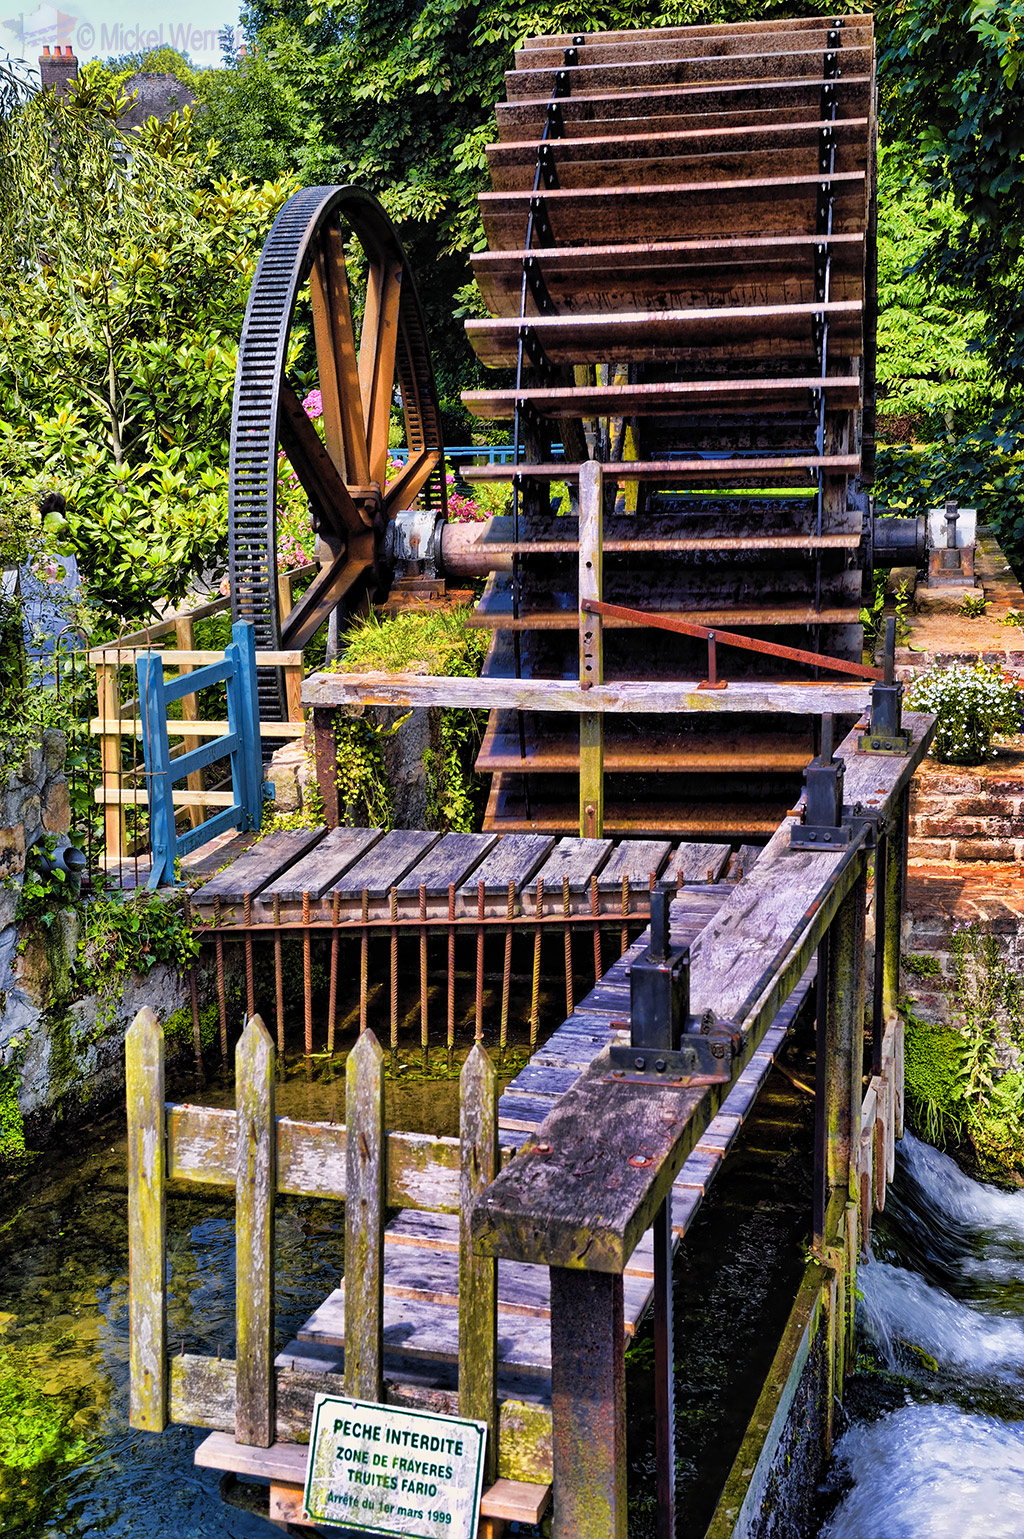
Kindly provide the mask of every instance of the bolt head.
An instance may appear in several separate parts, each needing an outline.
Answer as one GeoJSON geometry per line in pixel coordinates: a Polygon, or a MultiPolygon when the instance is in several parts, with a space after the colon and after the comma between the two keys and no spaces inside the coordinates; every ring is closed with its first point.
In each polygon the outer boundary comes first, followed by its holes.
{"type": "Polygon", "coordinates": [[[668,1067],[665,1059],[657,1059],[655,1062],[655,1068],[658,1073],[664,1073],[668,1067]]]}
{"type": "Polygon", "coordinates": [[[634,1068],[641,1072],[646,1066],[646,1059],[640,1056],[634,1057],[634,1068]]]}

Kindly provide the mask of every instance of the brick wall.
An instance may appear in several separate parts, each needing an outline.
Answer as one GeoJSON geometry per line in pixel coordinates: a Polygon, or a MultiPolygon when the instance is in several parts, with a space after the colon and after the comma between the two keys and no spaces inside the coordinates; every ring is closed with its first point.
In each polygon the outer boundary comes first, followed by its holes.
{"type": "Polygon", "coordinates": [[[998,759],[978,768],[960,768],[927,760],[918,771],[911,789],[909,858],[912,863],[969,863],[1024,864],[1024,751],[1000,748],[998,759]]]}

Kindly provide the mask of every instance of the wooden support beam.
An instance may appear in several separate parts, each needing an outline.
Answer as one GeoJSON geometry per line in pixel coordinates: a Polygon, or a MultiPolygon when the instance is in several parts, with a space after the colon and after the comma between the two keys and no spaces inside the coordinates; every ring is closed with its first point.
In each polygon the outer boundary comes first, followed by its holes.
{"type": "MultiPolygon", "coordinates": [[[[582,606],[587,600],[600,602],[603,596],[603,479],[600,465],[592,460],[585,463],[580,472],[578,583],[579,604],[579,679],[582,692],[604,683],[602,619],[598,614],[584,613],[582,606]]],[[[602,713],[580,714],[579,727],[580,772],[579,776],[580,836],[587,838],[603,838],[604,746],[604,718],[602,713]]]]}
{"type": "Polygon", "coordinates": [[[345,1384],[348,1397],[372,1401],[383,1401],[383,1242],[385,1186],[384,1054],[372,1030],[365,1031],[352,1050],[346,1063],[346,1127],[345,1288],[345,1384]]]}
{"type": "Polygon", "coordinates": [[[146,1007],[137,1013],[126,1037],[126,1079],[128,1139],[130,1426],[147,1431],[163,1431],[168,1421],[166,1259],[166,1151],[164,1133],[164,1034],[153,1012],[146,1007]]]}
{"type": "Polygon", "coordinates": [[[460,1075],[460,1138],[459,1349],[459,1415],[487,1423],[484,1481],[492,1483],[497,1473],[499,1414],[497,1387],[498,1357],[497,1330],[497,1259],[474,1254],[472,1246],[471,1221],[473,1203],[495,1177],[500,1166],[497,1113],[497,1074],[493,1063],[480,1042],[475,1044],[460,1075]]]}
{"type": "Polygon", "coordinates": [[[390,673],[316,673],[303,680],[302,705],[325,709],[356,708],[367,706],[428,707],[491,710],[520,710],[549,713],[704,714],[711,712],[742,714],[762,712],[789,715],[859,715],[870,706],[870,684],[729,682],[723,690],[711,691],[700,689],[701,680],[683,681],[609,682],[582,691],[578,683],[554,679],[486,676],[478,678],[390,673]]]}
{"type": "Polygon", "coordinates": [[[552,1539],[627,1539],[625,1356],[623,1313],[623,1282],[621,1273],[597,1273],[554,1266],[550,1268],[554,1505],[552,1539]]]}
{"type": "Polygon", "coordinates": [[[274,1198],[277,1184],[274,1103],[274,1045],[259,1016],[251,1017],[236,1047],[236,1317],[237,1363],[235,1418],[235,1440],[264,1449],[274,1443],[276,1426],[274,1359],[274,1198]]]}

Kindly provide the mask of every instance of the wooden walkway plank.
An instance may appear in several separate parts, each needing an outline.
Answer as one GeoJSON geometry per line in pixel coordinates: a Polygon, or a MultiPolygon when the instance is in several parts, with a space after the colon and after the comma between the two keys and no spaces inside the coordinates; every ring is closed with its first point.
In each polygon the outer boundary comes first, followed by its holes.
{"type": "Polygon", "coordinates": [[[396,886],[407,873],[442,837],[440,833],[416,830],[392,830],[381,838],[329,891],[337,892],[344,898],[358,898],[365,889],[372,900],[380,901],[386,898],[392,886],[396,886]]]}
{"type": "Polygon", "coordinates": [[[206,907],[218,896],[223,902],[238,903],[247,895],[255,897],[318,844],[326,834],[326,826],[312,829],[288,830],[268,834],[197,890],[193,898],[194,907],[206,907]]]}
{"type": "Polygon", "coordinates": [[[502,837],[473,873],[472,880],[463,885],[458,894],[463,913],[468,909],[475,913],[479,883],[483,882],[486,898],[506,902],[509,884],[513,882],[517,896],[527,882],[531,882],[553,848],[556,841],[551,836],[526,833],[511,833],[502,837]]]}
{"type": "Polygon", "coordinates": [[[683,884],[695,884],[709,882],[717,882],[729,859],[731,852],[731,845],[723,843],[682,842],[673,852],[665,869],[665,879],[682,877],[683,884]]]}
{"type": "Polygon", "coordinates": [[[598,880],[599,890],[603,892],[621,889],[623,878],[628,879],[634,889],[640,885],[647,887],[652,873],[659,876],[671,849],[671,840],[637,839],[627,839],[620,842],[605,865],[601,869],[598,880]]]}
{"type": "Polygon", "coordinates": [[[307,891],[316,900],[381,839],[382,830],[339,827],[329,831],[319,844],[263,889],[259,900],[266,906],[276,897],[283,902],[300,902],[307,891]]]}
{"type": "Polygon", "coordinates": [[[449,885],[460,887],[468,880],[470,874],[498,843],[498,835],[449,832],[440,839],[396,885],[400,897],[418,895],[420,886],[425,886],[427,898],[447,898],[449,885]]]}
{"type": "MultiPolygon", "coordinates": [[[[612,852],[614,841],[610,839],[586,839],[575,837],[564,837],[559,840],[538,872],[536,880],[543,880],[546,906],[557,905],[561,902],[564,882],[568,880],[570,894],[578,898],[582,894],[589,900],[590,877],[599,872],[612,852]]],[[[527,888],[524,905],[530,912],[536,912],[535,889],[527,888]]]]}

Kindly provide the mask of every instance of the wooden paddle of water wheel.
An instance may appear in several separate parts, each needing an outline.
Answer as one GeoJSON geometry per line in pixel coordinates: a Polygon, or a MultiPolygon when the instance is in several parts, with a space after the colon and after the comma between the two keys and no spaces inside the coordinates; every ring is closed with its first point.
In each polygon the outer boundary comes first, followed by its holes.
{"type": "MultiPolygon", "coordinates": [[[[581,461],[601,460],[604,479],[604,598],[619,606],[859,662],[865,493],[873,471],[875,53],[868,15],[529,39],[517,55],[498,114],[499,142],[487,147],[493,188],[479,200],[489,249],[472,260],[491,318],[466,323],[479,358],[516,374],[503,387],[463,395],[478,418],[512,422],[517,464],[471,469],[469,479],[512,479],[512,516],[492,521],[483,544],[495,567],[472,623],[494,630],[485,673],[496,678],[577,678],[577,482],[581,461]],[[553,459],[552,442],[561,440],[565,463],[553,459]]],[[[605,718],[604,832],[646,830],[691,835],[767,835],[798,796],[801,771],[813,751],[808,718],[630,715],[628,710],[605,718]]],[[[578,726],[563,715],[494,710],[477,765],[494,776],[485,827],[568,833],[577,830],[578,726]]],[[[604,617],[604,681],[695,679],[705,672],[705,638],[638,627],[620,615],[604,617]]],[[[732,681],[815,677],[804,664],[758,652],[730,651],[720,666],[732,681]]]]}

